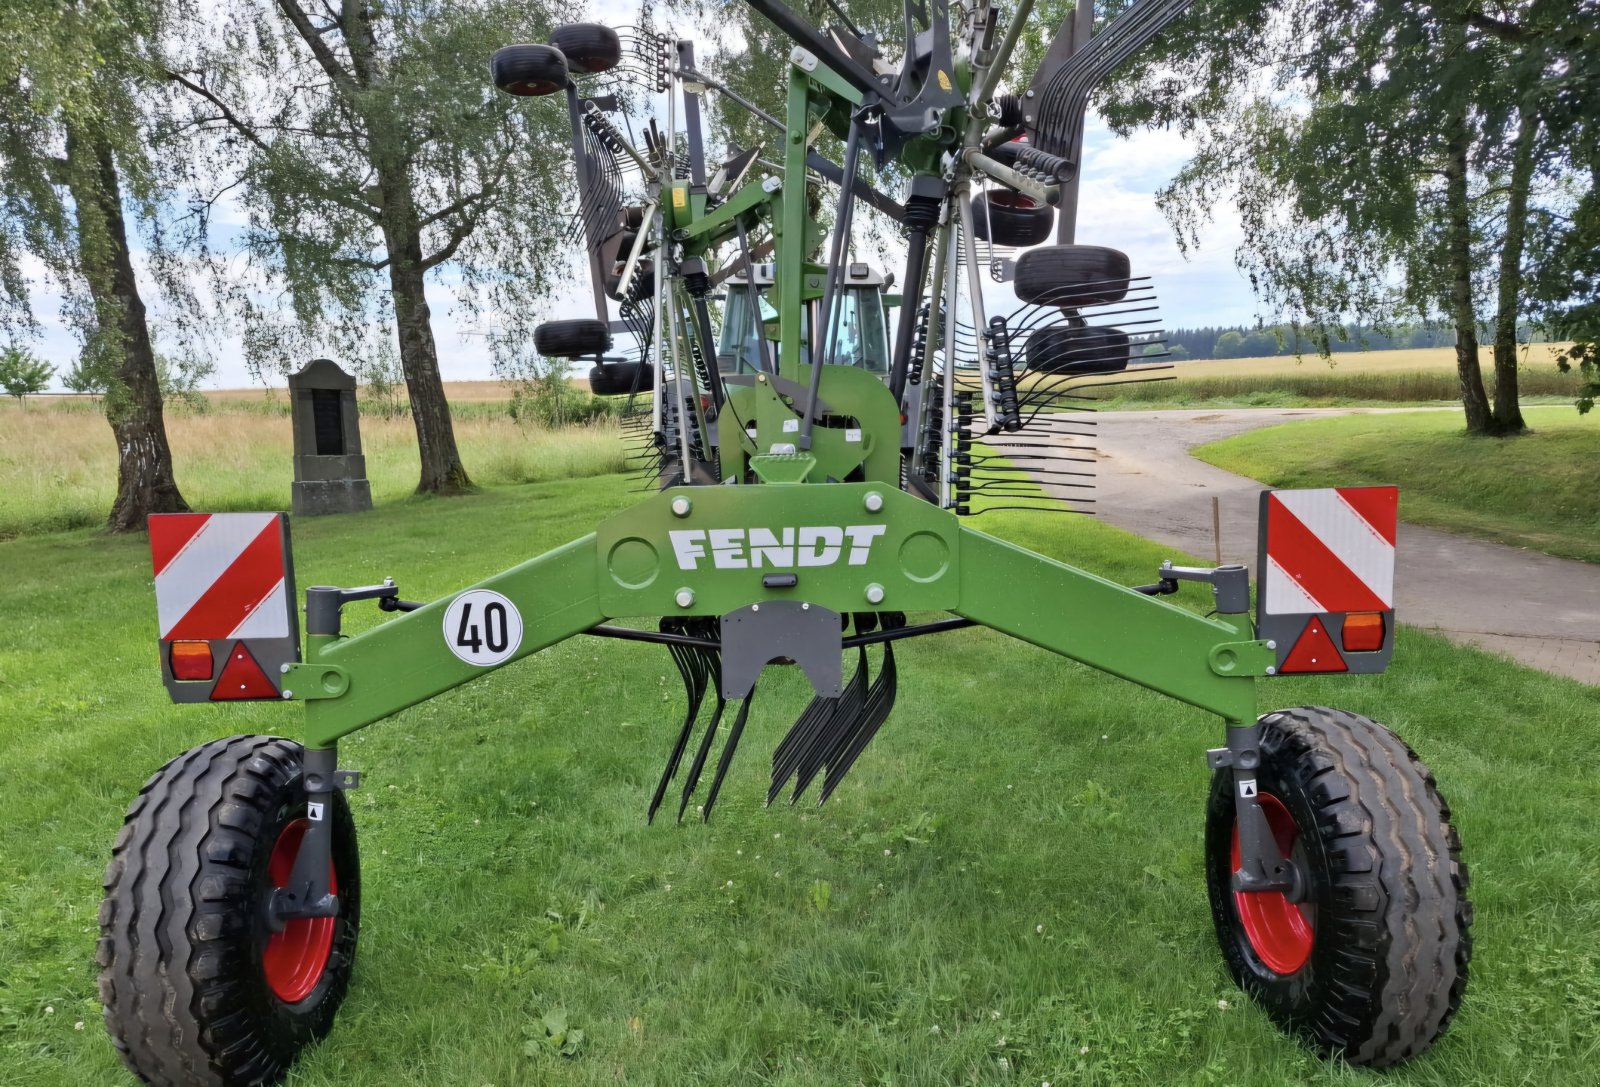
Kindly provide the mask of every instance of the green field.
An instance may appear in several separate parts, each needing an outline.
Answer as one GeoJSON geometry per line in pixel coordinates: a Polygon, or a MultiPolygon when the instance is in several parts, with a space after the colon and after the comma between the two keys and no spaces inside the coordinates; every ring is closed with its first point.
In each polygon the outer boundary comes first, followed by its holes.
{"type": "Polygon", "coordinates": [[[1600,448],[1600,417],[1581,417],[1569,406],[1524,409],[1532,434],[1505,439],[1467,437],[1458,412],[1352,416],[1304,421],[1249,432],[1193,450],[1195,457],[1277,487],[1303,487],[1397,483],[1401,489],[1401,516],[1405,520],[1585,561],[1600,562],[1600,490],[1595,483],[1595,457],[1600,448]]]}
{"type": "MultiPolygon", "coordinates": [[[[1221,741],[1217,720],[989,632],[962,631],[904,645],[898,711],[827,808],[761,809],[766,760],[807,696],[797,675],[771,668],[713,823],[645,826],[643,809],[682,713],[681,686],[664,650],[579,638],[352,737],[340,762],[368,775],[353,800],[364,852],[364,927],[354,986],[332,1036],[301,1065],[294,1087],[514,1087],[525,1084],[981,1084],[1476,1085],[1592,1083],[1600,1026],[1600,780],[1586,754],[1600,746],[1600,692],[1406,629],[1386,677],[1273,681],[1266,695],[1274,704],[1335,703],[1388,721],[1431,762],[1456,813],[1473,876],[1477,951],[1466,1003],[1450,1034],[1423,1060],[1382,1075],[1322,1063],[1282,1036],[1228,983],[1211,935],[1200,862],[1206,748],[1221,741]],[[573,1057],[545,1045],[547,1016],[584,1033],[573,1057]]],[[[139,784],[166,759],[203,740],[236,732],[295,732],[297,710],[285,706],[171,707],[157,678],[150,566],[144,541],[78,531],[0,542],[0,796],[0,1083],[43,1087],[127,1084],[98,1020],[93,959],[100,878],[113,834],[139,784]]],[[[620,475],[498,488],[466,499],[393,502],[369,514],[296,523],[300,581],[358,585],[393,574],[409,598],[433,598],[581,533],[635,498],[620,475]]],[[[1148,582],[1165,552],[1089,519],[1007,514],[981,518],[978,525],[1127,582],[1148,582]]],[[[352,632],[380,618],[352,606],[352,632]]]]}
{"type": "MultiPolygon", "coordinates": [[[[1431,348],[1339,353],[1328,360],[1314,355],[1182,362],[1165,371],[1148,372],[1156,380],[1128,383],[1129,374],[1107,378],[1105,388],[1092,391],[1096,410],[1145,410],[1176,407],[1333,407],[1426,405],[1458,402],[1460,397],[1454,348],[1431,348]]],[[[1529,344],[1519,350],[1518,397],[1527,404],[1572,403],[1582,383],[1577,373],[1560,373],[1553,357],[1563,345],[1529,344]]],[[[1494,379],[1491,352],[1484,348],[1479,362],[1486,387],[1493,391],[1494,379]]]]}

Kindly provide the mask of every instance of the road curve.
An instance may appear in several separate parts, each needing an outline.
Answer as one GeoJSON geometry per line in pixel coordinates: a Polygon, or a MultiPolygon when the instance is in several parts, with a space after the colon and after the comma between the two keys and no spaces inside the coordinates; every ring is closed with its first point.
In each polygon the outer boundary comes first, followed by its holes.
{"type": "MultiPolygon", "coordinates": [[[[1600,566],[1401,523],[1397,544],[1396,603],[1401,622],[1434,630],[1458,642],[1478,646],[1546,671],[1600,686],[1600,566]]],[[[1040,419],[1030,431],[1051,430],[1059,444],[1095,450],[1095,512],[1103,521],[1207,559],[1216,557],[1211,498],[1220,499],[1222,561],[1255,566],[1259,482],[1207,464],[1189,455],[1190,448],[1256,428],[1329,415],[1386,413],[1397,409],[1221,409],[1064,414],[1040,419]],[[1094,432],[1090,439],[1071,432],[1094,432]]],[[[1004,439],[991,439],[1004,450],[1004,439]]]]}

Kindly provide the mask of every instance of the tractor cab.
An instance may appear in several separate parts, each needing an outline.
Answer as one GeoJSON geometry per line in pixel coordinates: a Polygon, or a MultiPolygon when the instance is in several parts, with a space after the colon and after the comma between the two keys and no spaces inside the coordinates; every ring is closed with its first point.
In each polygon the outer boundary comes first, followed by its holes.
{"type": "MultiPolygon", "coordinates": [[[[769,299],[774,282],[774,264],[757,264],[753,276],[735,275],[725,282],[726,295],[717,358],[718,370],[724,374],[754,373],[771,367],[777,351],[778,313],[769,299]]],[[[898,300],[886,294],[894,280],[864,263],[851,263],[847,267],[835,325],[833,357],[838,364],[857,367],[887,379],[891,367],[886,310],[898,300]]],[[[819,319],[820,300],[807,300],[802,317],[803,361],[811,362],[812,329],[819,319]]]]}

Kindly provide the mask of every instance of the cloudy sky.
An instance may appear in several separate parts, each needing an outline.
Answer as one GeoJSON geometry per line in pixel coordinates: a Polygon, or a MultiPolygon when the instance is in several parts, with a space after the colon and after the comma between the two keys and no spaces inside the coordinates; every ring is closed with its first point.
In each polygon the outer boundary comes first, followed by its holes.
{"type": "MultiPolygon", "coordinates": [[[[1170,228],[1155,206],[1154,195],[1191,155],[1183,138],[1168,132],[1142,132],[1130,139],[1118,139],[1092,116],[1087,130],[1077,241],[1110,246],[1129,252],[1136,275],[1151,275],[1167,327],[1253,323],[1257,309],[1248,284],[1232,264],[1239,237],[1238,219],[1226,199],[1221,199],[1199,249],[1186,259],[1178,250],[1170,228]]],[[[431,278],[429,293],[442,371],[447,381],[485,379],[495,376],[478,327],[458,322],[452,315],[449,268],[445,266],[431,278]]],[[[35,310],[46,328],[34,349],[64,372],[77,356],[77,341],[55,316],[60,300],[43,293],[35,297],[35,310]]],[[[215,374],[209,385],[235,389],[253,384],[237,343],[223,338],[218,345],[215,374]]],[[[574,279],[550,301],[549,318],[588,311],[590,292],[586,283],[574,279]]]]}

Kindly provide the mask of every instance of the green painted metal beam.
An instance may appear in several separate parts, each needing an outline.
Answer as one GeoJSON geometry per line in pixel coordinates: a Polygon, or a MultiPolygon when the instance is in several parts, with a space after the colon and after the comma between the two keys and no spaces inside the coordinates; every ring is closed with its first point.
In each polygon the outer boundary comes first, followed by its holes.
{"type": "Polygon", "coordinates": [[[1256,720],[1255,677],[1265,669],[1264,647],[1252,642],[1247,619],[1202,618],[1180,608],[963,526],[960,533],[960,601],[954,611],[979,623],[1224,717],[1232,726],[1256,720]],[[1217,654],[1218,646],[1240,647],[1217,654]]]}
{"type": "MultiPolygon", "coordinates": [[[[292,667],[283,686],[306,700],[306,743],[313,748],[328,746],[344,735],[495,670],[468,664],[449,650],[442,620],[457,592],[356,636],[308,648],[308,662],[292,667]],[[344,691],[336,696],[316,697],[329,684],[344,691]]],[[[605,620],[598,599],[595,536],[590,534],[472,586],[497,591],[513,602],[521,616],[523,635],[519,648],[502,666],[558,643],[605,620]]]]}

